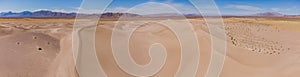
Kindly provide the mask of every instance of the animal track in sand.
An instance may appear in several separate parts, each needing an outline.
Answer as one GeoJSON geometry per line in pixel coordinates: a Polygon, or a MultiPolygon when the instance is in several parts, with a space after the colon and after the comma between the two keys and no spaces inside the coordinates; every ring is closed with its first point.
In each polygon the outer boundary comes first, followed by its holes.
{"type": "Polygon", "coordinates": [[[38,48],[39,52],[40,51],[44,50],[42,48],[38,48]]]}
{"type": "Polygon", "coordinates": [[[18,76],[29,76],[25,74],[31,74],[33,75],[29,77],[43,77],[45,73],[46,74],[49,67],[55,59],[60,51],[60,41],[57,39],[48,35],[43,33],[26,32],[22,33],[18,33],[9,35],[1,38],[0,43],[0,63],[0,67],[4,67],[0,69],[0,72],[3,73],[9,72],[11,75],[7,74],[2,74],[0,77],[10,77],[10,76],[18,74],[18,76]],[[21,73],[19,72],[27,72],[25,73],[19,74],[21,73]],[[29,70],[28,69],[28,68],[34,68],[29,70]],[[38,74],[35,73],[38,72],[38,74]]]}
{"type": "Polygon", "coordinates": [[[21,45],[21,42],[18,42],[15,44],[20,45],[21,45]]]}
{"type": "Polygon", "coordinates": [[[37,36],[33,36],[33,39],[37,39],[38,37],[37,36]]]}
{"type": "Polygon", "coordinates": [[[48,42],[47,41],[47,45],[50,45],[52,43],[48,42]]]}
{"type": "MultiPolygon", "coordinates": [[[[271,26],[263,24],[244,23],[227,23],[225,27],[227,34],[230,39],[231,42],[234,46],[250,50],[251,52],[260,54],[271,55],[278,55],[282,54],[287,51],[291,49],[287,47],[285,47],[285,46],[282,42],[265,38],[265,36],[260,36],[256,34],[260,33],[269,32],[276,33],[280,32],[280,30],[271,26]]],[[[267,34],[266,36],[268,36],[267,34]]]]}

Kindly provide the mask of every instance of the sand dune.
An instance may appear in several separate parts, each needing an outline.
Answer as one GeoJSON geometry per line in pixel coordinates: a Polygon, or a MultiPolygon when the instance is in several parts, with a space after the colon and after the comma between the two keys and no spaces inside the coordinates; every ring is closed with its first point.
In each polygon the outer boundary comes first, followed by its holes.
{"type": "MultiPolygon", "coordinates": [[[[299,77],[300,66],[299,55],[300,41],[298,40],[299,36],[300,27],[294,26],[298,24],[295,21],[266,19],[262,18],[224,18],[227,37],[227,53],[223,71],[220,77],[299,77]]],[[[61,19],[57,20],[53,19],[1,19],[0,24],[0,77],[77,77],[77,74],[73,57],[72,46],[72,40],[71,36],[73,19],[61,19]]],[[[160,72],[154,75],[160,77],[173,77],[177,70],[180,62],[180,45],[178,40],[174,33],[168,28],[156,23],[148,23],[138,28],[137,31],[133,33],[129,43],[130,53],[137,64],[144,65],[148,63],[151,59],[148,52],[150,46],[154,43],[159,42],[165,46],[168,54],[166,63],[160,72]]],[[[111,36],[115,21],[104,21],[99,24],[96,33],[96,48],[99,61],[106,74],[110,77],[134,77],[128,74],[118,67],[113,57],[111,46],[111,36]]],[[[200,49],[200,63],[196,77],[204,77],[209,65],[211,49],[210,33],[203,19],[188,19],[194,26],[200,49]]],[[[120,27],[120,30],[128,30],[120,27]]]]}
{"type": "Polygon", "coordinates": [[[1,51],[0,62],[1,60],[0,66],[1,70],[0,68],[1,73],[0,76],[5,77],[13,77],[24,76],[29,77],[34,76],[32,77],[44,76],[49,71],[48,68],[55,58],[56,58],[57,54],[59,54],[60,50],[59,40],[51,37],[47,35],[39,33],[22,33],[18,34],[14,34],[3,37],[1,39],[0,43],[1,43],[0,47],[1,51]],[[39,74],[36,74],[37,71],[39,71],[39,74]]]}

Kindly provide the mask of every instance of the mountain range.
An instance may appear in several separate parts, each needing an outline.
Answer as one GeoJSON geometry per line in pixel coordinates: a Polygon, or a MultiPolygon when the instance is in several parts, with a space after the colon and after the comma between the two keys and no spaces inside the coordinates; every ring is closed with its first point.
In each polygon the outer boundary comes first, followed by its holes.
{"type": "Polygon", "coordinates": [[[59,17],[63,18],[74,17],[76,16],[76,13],[71,13],[55,12],[43,10],[40,11],[31,12],[29,11],[25,11],[17,13],[13,12],[9,11],[11,12],[4,12],[0,13],[0,17],[13,17],[11,18],[15,17],[19,18],[28,17],[55,17],[53,18],[59,17]]]}
{"type": "MultiPolygon", "coordinates": [[[[70,13],[56,12],[45,10],[42,10],[33,12],[27,11],[25,11],[17,13],[15,12],[4,12],[0,13],[0,18],[29,18],[27,17],[32,18],[72,18],[76,17],[77,13],[70,13]]],[[[134,17],[141,16],[137,14],[123,13],[104,13],[100,15],[102,16],[100,17],[105,18],[118,18],[122,16],[130,17],[134,17]]],[[[100,16],[97,14],[79,14],[82,16],[100,16]]]]}
{"type": "MultiPolygon", "coordinates": [[[[77,13],[70,13],[56,12],[45,10],[42,10],[33,12],[28,11],[18,12],[19,13],[13,12],[1,12],[0,14],[0,18],[33,18],[72,18],[76,17],[77,13]]],[[[158,14],[146,15],[142,15],[127,13],[104,13],[100,15],[103,18],[118,18],[122,16],[131,17],[142,17],[140,16],[147,17],[175,17],[179,15],[177,14],[158,14]]],[[[300,17],[300,15],[286,15],[275,12],[266,12],[262,13],[259,13],[251,15],[248,16],[251,16],[268,17],[300,17]]],[[[186,14],[183,16],[190,17],[201,17],[201,15],[193,14],[186,14]]],[[[100,16],[96,14],[81,14],[79,15],[88,16],[93,16],[95,15],[100,16]]]]}
{"type": "Polygon", "coordinates": [[[263,13],[259,13],[252,15],[255,16],[260,16],[273,17],[277,17],[286,16],[288,16],[280,13],[274,12],[265,12],[263,13]]]}

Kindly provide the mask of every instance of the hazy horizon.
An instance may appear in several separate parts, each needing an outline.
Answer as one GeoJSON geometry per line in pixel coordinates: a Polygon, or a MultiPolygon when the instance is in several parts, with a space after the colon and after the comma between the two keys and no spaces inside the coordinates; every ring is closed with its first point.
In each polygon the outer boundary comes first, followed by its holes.
{"type": "MultiPolygon", "coordinates": [[[[300,15],[300,10],[298,9],[300,5],[299,6],[300,1],[294,0],[284,0],[286,1],[278,0],[267,1],[257,0],[246,1],[244,0],[215,0],[215,2],[219,10],[222,15],[247,15],[259,13],[270,12],[277,12],[282,14],[291,15],[300,15]]],[[[76,13],[78,10],[83,0],[61,0],[57,1],[53,0],[39,0],[41,1],[29,0],[24,1],[22,0],[3,0],[5,1],[0,1],[0,12],[6,12],[10,11],[14,12],[31,11],[31,12],[41,10],[48,10],[56,12],[72,13],[76,13]]],[[[124,13],[128,10],[137,5],[150,2],[156,2],[166,4],[172,7],[177,9],[179,11],[184,14],[199,14],[192,4],[187,0],[137,0],[139,1],[133,0],[126,0],[128,1],[120,0],[114,0],[108,7],[104,12],[124,13]]],[[[140,9],[149,9],[157,8],[164,9],[163,6],[149,6],[147,7],[141,7],[140,9]]],[[[86,9],[86,14],[91,14],[95,13],[99,10],[97,9],[86,9]]],[[[164,10],[154,9],[157,15],[158,14],[165,13],[169,13],[169,11],[168,10],[164,10]]],[[[149,12],[140,12],[138,13],[134,13],[137,14],[146,14],[149,12]]],[[[208,7],[203,7],[206,9],[211,9],[208,7]]]]}

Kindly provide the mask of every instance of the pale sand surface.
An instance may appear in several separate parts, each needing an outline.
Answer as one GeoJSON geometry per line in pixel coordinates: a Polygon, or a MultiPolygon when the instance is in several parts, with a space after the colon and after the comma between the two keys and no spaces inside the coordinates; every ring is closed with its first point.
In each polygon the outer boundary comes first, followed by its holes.
{"type": "MultiPolygon", "coordinates": [[[[220,77],[299,77],[300,67],[299,53],[300,39],[300,25],[299,21],[282,19],[276,20],[264,18],[225,18],[225,28],[227,31],[227,53],[225,61],[224,68],[220,77]]],[[[71,37],[73,21],[72,19],[0,19],[0,77],[77,77],[72,50],[72,39],[71,37]]],[[[154,43],[158,42],[163,44],[166,48],[168,54],[166,63],[161,71],[154,76],[160,77],[173,77],[177,70],[180,62],[180,45],[174,33],[160,24],[151,23],[153,24],[146,24],[138,28],[136,32],[134,32],[130,40],[130,53],[137,64],[145,65],[151,60],[148,54],[149,46],[154,43]]],[[[110,77],[131,77],[131,75],[127,74],[118,67],[112,55],[111,48],[111,36],[115,21],[103,21],[98,27],[96,33],[96,48],[99,61],[106,74],[110,77]]],[[[209,31],[203,19],[188,19],[194,26],[200,49],[200,64],[198,68],[197,77],[204,77],[210,60],[211,44],[209,31]]],[[[127,29],[119,29],[123,31],[127,29]]]]}

